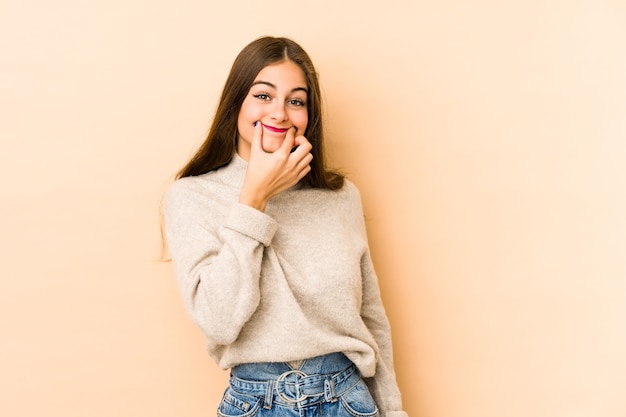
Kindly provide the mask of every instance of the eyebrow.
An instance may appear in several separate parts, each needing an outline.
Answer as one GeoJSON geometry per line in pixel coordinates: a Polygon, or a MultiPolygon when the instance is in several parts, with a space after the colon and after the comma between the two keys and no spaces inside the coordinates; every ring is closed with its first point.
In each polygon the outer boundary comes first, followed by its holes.
{"type": "MultiPolygon", "coordinates": [[[[273,84],[267,81],[258,80],[260,81],[255,81],[252,85],[252,86],[262,84],[262,85],[266,85],[274,89],[277,89],[277,87],[273,84]]],[[[308,94],[308,89],[303,87],[297,87],[293,89],[292,88],[291,92],[302,91],[308,94]]]]}

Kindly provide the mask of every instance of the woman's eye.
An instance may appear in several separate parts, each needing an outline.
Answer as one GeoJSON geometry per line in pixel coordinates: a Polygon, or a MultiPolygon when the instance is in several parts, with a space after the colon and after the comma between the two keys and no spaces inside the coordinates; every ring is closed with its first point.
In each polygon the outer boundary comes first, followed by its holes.
{"type": "Polygon", "coordinates": [[[270,100],[270,98],[268,94],[261,93],[259,94],[255,94],[252,96],[261,100],[266,101],[270,100]]]}
{"type": "Polygon", "coordinates": [[[295,106],[300,107],[305,106],[306,103],[302,100],[298,99],[292,99],[288,101],[289,104],[295,106]]]}

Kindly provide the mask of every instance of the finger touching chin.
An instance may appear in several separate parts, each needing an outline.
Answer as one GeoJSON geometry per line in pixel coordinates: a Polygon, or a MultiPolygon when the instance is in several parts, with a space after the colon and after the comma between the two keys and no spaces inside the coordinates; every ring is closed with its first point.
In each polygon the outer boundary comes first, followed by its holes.
{"type": "Polygon", "coordinates": [[[262,147],[265,152],[272,153],[279,149],[283,142],[283,139],[275,138],[264,138],[262,145],[262,147]]]}

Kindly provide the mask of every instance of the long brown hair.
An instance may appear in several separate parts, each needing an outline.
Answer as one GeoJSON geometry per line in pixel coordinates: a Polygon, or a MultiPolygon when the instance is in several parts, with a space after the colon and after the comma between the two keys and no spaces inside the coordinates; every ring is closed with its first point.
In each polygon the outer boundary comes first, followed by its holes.
{"type": "Polygon", "coordinates": [[[262,37],[248,44],[239,54],[233,64],[225,84],[214,119],[206,139],[183,169],[176,175],[177,179],[185,177],[201,175],[226,165],[230,162],[237,148],[237,120],[242,104],[259,72],[266,66],[289,60],[298,65],[304,73],[308,89],[307,107],[308,115],[308,123],[305,133],[306,138],[313,145],[312,154],[311,170],[302,180],[303,184],[313,187],[335,190],[342,187],[344,178],[341,174],[327,170],[324,157],[323,140],[324,133],[322,119],[321,94],[317,73],[308,54],[295,41],[282,37],[262,37]]]}

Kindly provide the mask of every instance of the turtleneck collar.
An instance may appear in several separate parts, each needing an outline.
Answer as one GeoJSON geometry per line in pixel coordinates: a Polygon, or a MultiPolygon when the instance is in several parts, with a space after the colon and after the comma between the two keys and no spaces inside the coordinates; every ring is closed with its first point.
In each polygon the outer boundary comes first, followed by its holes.
{"type": "Polygon", "coordinates": [[[240,188],[242,187],[246,172],[248,164],[248,162],[241,157],[235,152],[232,159],[227,165],[220,168],[216,171],[216,173],[224,183],[240,188]]]}
{"type": "MultiPolygon", "coordinates": [[[[235,152],[230,162],[226,165],[213,172],[220,178],[223,183],[242,189],[248,165],[248,161],[245,160],[235,152]]],[[[289,188],[289,190],[293,190],[302,188],[302,181],[289,188]]]]}

